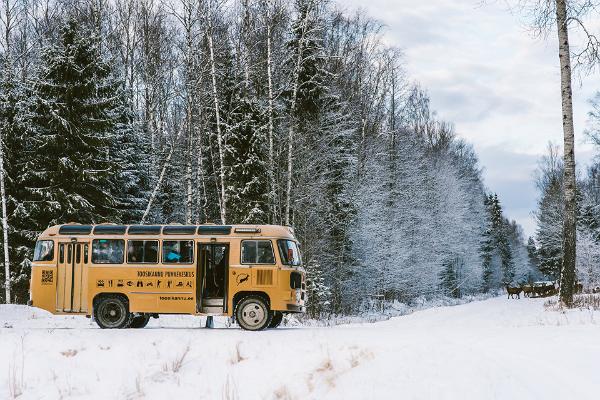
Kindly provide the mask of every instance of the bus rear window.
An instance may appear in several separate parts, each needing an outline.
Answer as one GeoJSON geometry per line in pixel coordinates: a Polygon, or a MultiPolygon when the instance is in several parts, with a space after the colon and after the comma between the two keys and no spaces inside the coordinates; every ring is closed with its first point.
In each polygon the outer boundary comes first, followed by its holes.
{"type": "Polygon", "coordinates": [[[297,243],[293,241],[289,240],[278,240],[278,246],[283,265],[297,266],[301,266],[301,259],[300,254],[297,243]]]}
{"type": "Polygon", "coordinates": [[[124,257],[124,240],[116,239],[98,239],[92,241],[92,263],[97,264],[122,264],[124,257]]]}
{"type": "Polygon", "coordinates": [[[52,261],[54,252],[54,242],[51,240],[42,240],[36,242],[33,261],[52,261]]]}

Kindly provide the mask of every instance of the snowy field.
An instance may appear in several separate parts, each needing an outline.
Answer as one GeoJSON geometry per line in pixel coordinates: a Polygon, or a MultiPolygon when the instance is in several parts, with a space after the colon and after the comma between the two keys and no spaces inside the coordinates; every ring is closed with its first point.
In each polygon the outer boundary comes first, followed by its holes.
{"type": "Polygon", "coordinates": [[[500,297],[458,306],[431,309],[373,324],[355,324],[324,328],[284,328],[254,333],[233,328],[201,329],[201,318],[174,316],[152,320],[145,330],[100,331],[90,320],[79,317],[56,317],[42,311],[21,306],[0,306],[0,399],[68,399],[332,399],[600,399],[600,313],[576,310],[565,313],[544,311],[542,299],[508,300],[500,297]]]}

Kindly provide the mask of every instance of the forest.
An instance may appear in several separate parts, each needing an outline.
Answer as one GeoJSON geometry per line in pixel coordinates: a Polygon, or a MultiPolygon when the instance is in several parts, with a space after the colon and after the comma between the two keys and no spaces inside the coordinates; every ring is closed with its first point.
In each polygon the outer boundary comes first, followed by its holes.
{"type": "MultiPolygon", "coordinates": [[[[555,157],[540,165],[541,207],[536,216],[554,227],[540,232],[527,244],[520,227],[505,217],[499,197],[486,188],[473,146],[456,136],[452,122],[440,120],[431,108],[427,91],[406,73],[403,50],[385,45],[382,24],[361,12],[349,13],[330,2],[319,0],[3,0],[0,9],[0,184],[3,214],[1,258],[10,272],[1,281],[12,288],[12,298],[0,300],[26,303],[33,245],[38,234],[50,225],[71,222],[266,224],[293,225],[300,241],[309,285],[309,314],[314,317],[362,312],[374,307],[374,303],[463,296],[497,290],[506,284],[537,280],[544,274],[555,276],[560,263],[554,240],[557,230],[552,192],[560,188],[560,163],[555,157]]],[[[581,195],[593,203],[581,211],[596,228],[600,222],[594,207],[600,200],[598,167],[585,180],[581,195]]],[[[596,257],[598,236],[590,235],[579,238],[594,243],[590,250],[596,257]]]]}

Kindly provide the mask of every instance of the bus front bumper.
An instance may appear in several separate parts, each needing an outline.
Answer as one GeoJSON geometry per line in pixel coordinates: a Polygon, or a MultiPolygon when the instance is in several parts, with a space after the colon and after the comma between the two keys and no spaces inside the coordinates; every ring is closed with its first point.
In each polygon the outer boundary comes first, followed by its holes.
{"type": "Polygon", "coordinates": [[[306,307],[304,306],[292,304],[287,304],[286,307],[288,312],[295,313],[305,313],[306,311],[306,307]]]}

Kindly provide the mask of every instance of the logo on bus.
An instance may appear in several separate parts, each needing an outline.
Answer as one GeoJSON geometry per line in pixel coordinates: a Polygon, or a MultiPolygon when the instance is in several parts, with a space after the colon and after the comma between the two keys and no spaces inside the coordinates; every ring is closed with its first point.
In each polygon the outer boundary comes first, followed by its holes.
{"type": "Polygon", "coordinates": [[[241,274],[239,274],[236,279],[237,283],[238,286],[243,283],[249,280],[249,274],[243,273],[241,274]]]}

